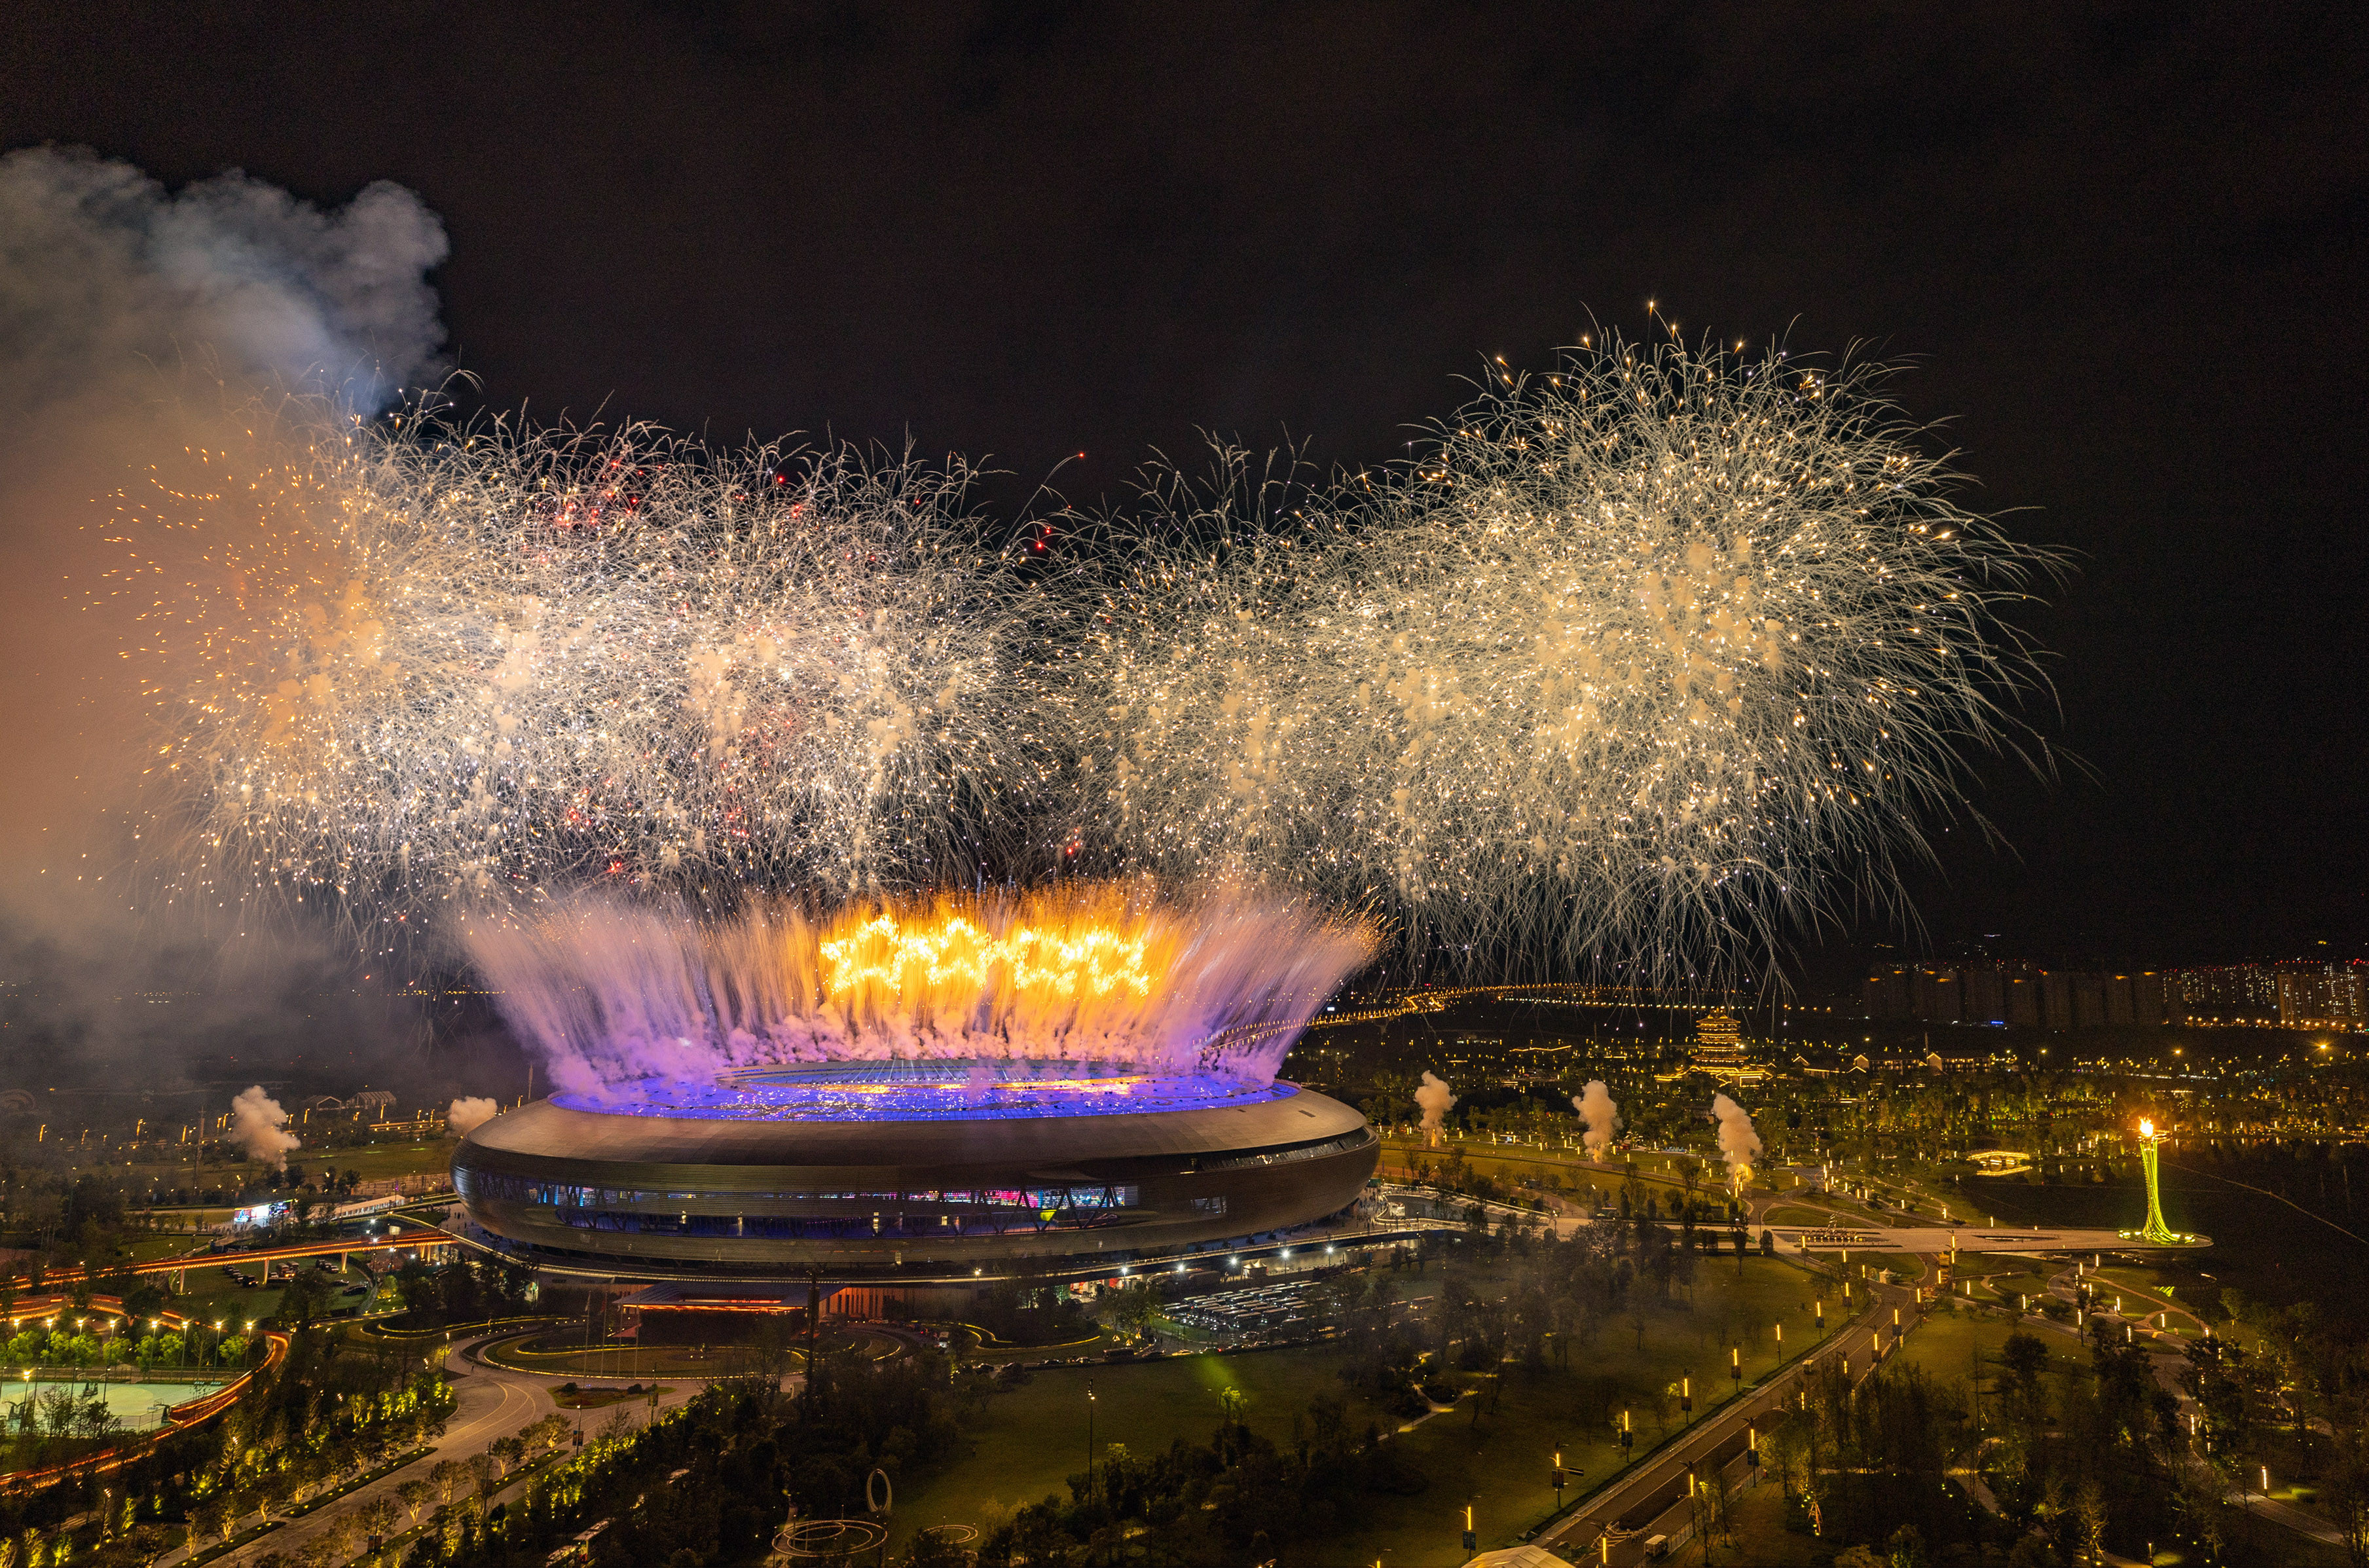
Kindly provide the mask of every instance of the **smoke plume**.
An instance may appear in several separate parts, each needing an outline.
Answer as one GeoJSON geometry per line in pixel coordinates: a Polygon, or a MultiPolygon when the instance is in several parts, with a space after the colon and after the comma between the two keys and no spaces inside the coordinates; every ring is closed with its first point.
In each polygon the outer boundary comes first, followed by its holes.
{"type": "MultiPolygon", "coordinates": [[[[442,333],[428,273],[447,253],[442,226],[412,192],[383,182],[328,210],[234,171],[172,191],[130,165],[81,149],[29,148],[0,155],[0,944],[18,975],[26,955],[42,975],[104,981],[8,998],[5,1006],[19,1033],[35,1022],[74,1066],[136,1059],[148,1080],[174,1078],[174,1057],[268,1042],[320,1038],[319,995],[356,990],[316,932],[268,931],[208,889],[176,888],[169,805],[141,784],[154,766],[154,632],[191,581],[230,596],[215,538],[159,532],[153,498],[166,492],[223,498],[207,522],[255,532],[257,508],[235,515],[250,480],[277,458],[274,427],[255,413],[292,394],[307,400],[275,424],[332,409],[369,415],[432,370],[442,333]],[[110,1007],[108,998],[168,994],[173,1009],[110,1007]],[[133,555],[188,568],[142,577],[133,555]]],[[[347,1034],[392,1051],[404,1029],[347,1034]]]]}
{"type": "Polygon", "coordinates": [[[492,1119],[499,1113],[499,1104],[491,1097],[457,1097],[452,1101],[447,1113],[448,1130],[454,1136],[462,1137],[492,1119]]]}
{"type": "Polygon", "coordinates": [[[1745,1110],[1723,1093],[1714,1095],[1712,1113],[1719,1122],[1719,1139],[1722,1157],[1729,1167],[1732,1185],[1740,1191],[1752,1178],[1752,1161],[1764,1148],[1745,1110]]]}
{"type": "Polygon", "coordinates": [[[1582,1094],[1574,1096],[1572,1103],[1584,1122],[1583,1144],[1592,1161],[1602,1162],[1608,1152],[1621,1123],[1617,1104],[1612,1098],[1605,1082],[1597,1079],[1587,1083],[1582,1094]]]}
{"type": "Polygon", "coordinates": [[[237,1094],[232,1102],[227,1137],[253,1161],[269,1161],[277,1168],[285,1169],[287,1153],[302,1146],[300,1138],[286,1129],[290,1115],[258,1084],[237,1094]]]}
{"type": "Polygon", "coordinates": [[[327,212],[235,170],[172,192],[131,165],[83,149],[32,148],[0,155],[0,421],[12,428],[44,409],[142,386],[158,367],[194,358],[235,387],[326,391],[357,412],[375,412],[404,382],[429,370],[444,336],[426,273],[444,259],[449,246],[441,223],[410,190],[383,180],[364,188],[344,210],[327,212]]]}
{"type": "Polygon", "coordinates": [[[1423,1073],[1422,1083],[1413,1091],[1413,1099],[1423,1114],[1421,1126],[1428,1145],[1437,1145],[1444,1130],[1444,1116],[1457,1104],[1457,1098],[1447,1082],[1427,1070],[1423,1073]]]}

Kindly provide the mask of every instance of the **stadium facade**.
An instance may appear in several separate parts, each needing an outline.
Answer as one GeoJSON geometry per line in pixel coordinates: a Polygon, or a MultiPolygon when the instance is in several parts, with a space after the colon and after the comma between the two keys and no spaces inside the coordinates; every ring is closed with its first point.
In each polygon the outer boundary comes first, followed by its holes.
{"type": "Polygon", "coordinates": [[[1376,1167],[1379,1141],[1356,1109],[1284,1081],[1260,1084],[1216,1072],[1159,1076],[1057,1062],[893,1061],[752,1069],[698,1084],[643,1084],[619,1096],[556,1096],[490,1120],[467,1135],[453,1160],[454,1183],[475,1224],[498,1251],[563,1273],[644,1280],[782,1280],[822,1275],[840,1284],[915,1285],[1025,1273],[1113,1274],[1310,1226],[1350,1208],[1376,1167]]]}

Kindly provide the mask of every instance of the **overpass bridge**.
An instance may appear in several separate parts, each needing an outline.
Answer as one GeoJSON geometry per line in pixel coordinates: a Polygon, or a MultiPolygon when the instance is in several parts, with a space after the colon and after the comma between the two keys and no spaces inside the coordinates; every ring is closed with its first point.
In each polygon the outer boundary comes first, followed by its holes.
{"type": "Polygon", "coordinates": [[[28,1276],[18,1276],[9,1281],[19,1292],[48,1291],[53,1287],[128,1275],[172,1275],[172,1293],[184,1294],[188,1269],[226,1265],[234,1267],[260,1264],[262,1283],[269,1284],[274,1264],[292,1265],[303,1259],[337,1257],[338,1272],[345,1272],[353,1255],[376,1253],[411,1253],[426,1262],[451,1261],[464,1244],[450,1232],[423,1221],[406,1220],[411,1229],[379,1237],[339,1238],[263,1248],[203,1252],[110,1268],[80,1266],[45,1271],[38,1288],[28,1276]]]}

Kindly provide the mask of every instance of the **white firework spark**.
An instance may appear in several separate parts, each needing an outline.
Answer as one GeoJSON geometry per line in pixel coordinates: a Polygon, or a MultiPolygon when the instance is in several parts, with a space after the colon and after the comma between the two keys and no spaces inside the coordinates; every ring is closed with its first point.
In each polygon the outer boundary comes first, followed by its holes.
{"type": "Polygon", "coordinates": [[[1026,593],[964,509],[965,468],[770,446],[726,455],[637,429],[616,435],[402,432],[269,427],[241,452],[193,453],[190,470],[126,498],[131,591],[147,595],[167,735],[158,767],[199,822],[214,872],[238,891],[281,888],[376,916],[449,902],[498,909],[590,882],[678,891],[729,904],[742,887],[794,886],[851,893],[958,883],[976,871],[990,826],[1033,796],[1039,741],[1006,670],[1026,593]]]}
{"type": "Polygon", "coordinates": [[[1958,809],[1963,750],[2013,746],[2023,732],[2006,707],[2039,680],[2029,648],[1997,613],[2047,561],[1950,500],[1955,477],[1877,393],[1883,368],[1801,369],[1779,353],[1747,362],[1674,342],[1650,352],[1616,342],[1540,379],[1504,375],[1403,471],[1302,496],[1230,465],[1210,492],[1171,484],[1156,496],[1162,523],[1100,590],[1091,642],[1063,689],[1083,738],[1090,832],[1170,877],[1239,876],[1395,913],[1415,948],[1476,964],[1528,956],[1659,980],[1734,977],[1765,960],[1792,927],[1856,897],[1894,902],[1903,859],[1925,853],[1924,822],[1958,809]]]}
{"type": "Polygon", "coordinates": [[[1584,351],[1554,376],[1501,376],[1407,467],[1317,490],[1228,452],[1214,488],[1165,482],[1141,521],[1082,529],[1074,574],[1035,580],[966,508],[966,468],[772,447],[726,455],[637,428],[614,435],[441,429],[413,409],[390,430],[264,428],[241,452],[203,452],[127,505],[168,736],[158,764],[201,826],[211,864],[242,894],[276,887],[388,920],[446,905],[468,921],[600,884],[729,910],[759,891],[843,901],[1037,872],[1056,843],[1069,866],[1386,917],[1409,955],[1481,970],[1530,962],[1647,981],[1746,979],[1803,922],[1858,898],[1889,905],[1931,821],[1960,812],[1965,755],[2022,742],[2011,704],[2039,681],[2031,652],[1998,614],[2049,562],[1951,501],[1955,475],[1880,395],[1883,368],[1737,360],[1678,344],[1584,351]]]}

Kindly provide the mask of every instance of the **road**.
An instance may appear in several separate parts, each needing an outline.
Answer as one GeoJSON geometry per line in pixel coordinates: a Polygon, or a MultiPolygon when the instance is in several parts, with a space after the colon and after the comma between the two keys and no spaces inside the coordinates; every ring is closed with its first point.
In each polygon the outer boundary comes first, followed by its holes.
{"type": "MultiPolygon", "coordinates": [[[[329,1531],[338,1520],[382,1496],[392,1497],[400,1483],[424,1475],[441,1459],[461,1460],[486,1450],[496,1441],[517,1435],[557,1410],[550,1391],[565,1376],[515,1372],[466,1358],[468,1349],[519,1333],[512,1329],[455,1341],[443,1360],[459,1404],[441,1439],[418,1459],[215,1561],[225,1568],[248,1563],[271,1551],[296,1557],[304,1544],[329,1531]]],[[[606,1420],[610,1409],[623,1408],[646,1420],[650,1412],[647,1400],[583,1413],[562,1413],[588,1431],[606,1420]]],[[[678,1379],[659,1400],[660,1410],[681,1406],[704,1390],[703,1382],[678,1379]]],[[[192,1552],[185,1547],[155,1559],[159,1568],[185,1561],[192,1552]]]]}
{"type": "Polygon", "coordinates": [[[1644,1542],[1658,1533],[1675,1539],[1691,1524],[1687,1480],[1689,1471],[1710,1463],[1730,1468],[1741,1464],[1747,1426],[1768,1424],[1794,1392],[1805,1370],[1837,1357],[1846,1359],[1855,1381],[1875,1368],[1879,1333],[1888,1344],[1891,1309],[1903,1309],[1905,1322],[1913,1322],[1914,1290],[1875,1286],[1868,1310],[1812,1355],[1746,1395],[1711,1413],[1688,1434],[1643,1460],[1537,1538],[1536,1543],[1572,1562],[1609,1562],[1618,1568],[1643,1562],[1644,1542]],[[1620,1534],[1606,1555],[1600,1540],[1609,1526],[1620,1534]]]}

